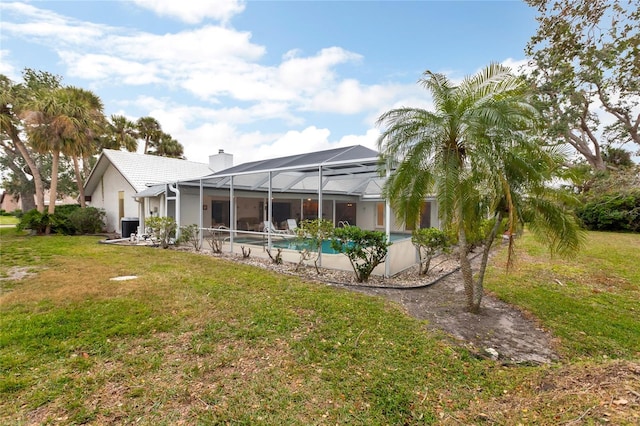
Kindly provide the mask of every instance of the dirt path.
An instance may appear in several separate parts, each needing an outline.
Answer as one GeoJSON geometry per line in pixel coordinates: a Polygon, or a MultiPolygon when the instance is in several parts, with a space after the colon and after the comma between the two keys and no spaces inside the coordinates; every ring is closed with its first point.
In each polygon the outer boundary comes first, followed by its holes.
{"type": "Polygon", "coordinates": [[[429,321],[428,327],[443,330],[463,344],[470,344],[472,349],[481,354],[491,357],[491,349],[495,350],[499,359],[509,363],[549,363],[558,358],[552,348],[553,337],[540,328],[533,319],[529,318],[516,308],[486,294],[482,302],[482,312],[478,315],[465,312],[465,299],[461,273],[457,272],[428,287],[417,289],[362,288],[348,287],[356,291],[385,297],[402,305],[411,316],[429,321]]]}

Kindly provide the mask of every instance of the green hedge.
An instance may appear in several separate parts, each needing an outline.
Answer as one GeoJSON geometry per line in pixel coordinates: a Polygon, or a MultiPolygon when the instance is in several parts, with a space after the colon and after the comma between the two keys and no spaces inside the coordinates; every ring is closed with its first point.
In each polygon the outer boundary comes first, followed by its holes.
{"type": "Polygon", "coordinates": [[[590,200],[586,202],[582,207],[578,208],[576,213],[586,228],[590,230],[611,231],[640,232],[640,192],[628,194],[618,193],[606,194],[590,200]]]}
{"type": "Polygon", "coordinates": [[[85,234],[97,233],[103,231],[105,211],[92,207],[81,208],[79,205],[63,205],[56,208],[55,213],[51,215],[47,213],[41,213],[34,209],[23,214],[17,227],[19,230],[31,230],[38,234],[44,234],[48,225],[51,227],[50,232],[64,235],[85,234]]]}

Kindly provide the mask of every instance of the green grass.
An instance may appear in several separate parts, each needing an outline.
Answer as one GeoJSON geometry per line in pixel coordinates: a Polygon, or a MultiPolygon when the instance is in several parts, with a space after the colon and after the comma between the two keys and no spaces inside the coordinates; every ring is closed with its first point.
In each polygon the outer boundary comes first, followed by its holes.
{"type": "Polygon", "coordinates": [[[535,316],[562,341],[561,349],[564,355],[572,359],[609,357],[633,359],[640,357],[640,250],[640,235],[590,232],[585,247],[578,253],[567,259],[550,258],[531,236],[527,235],[517,242],[519,252],[514,269],[506,274],[504,268],[504,255],[498,258],[486,281],[486,288],[508,302],[520,306],[535,316]]]}
{"type": "Polygon", "coordinates": [[[0,225],[15,225],[19,223],[19,219],[14,216],[0,216],[0,225]]]}
{"type": "MultiPolygon", "coordinates": [[[[0,229],[0,266],[4,272],[12,267],[27,267],[37,274],[19,281],[0,281],[0,424],[125,424],[344,424],[456,424],[483,423],[487,412],[504,424],[536,422],[542,424],[572,421],[593,405],[597,395],[580,400],[561,398],[536,402],[540,383],[557,374],[569,374],[564,366],[506,368],[497,363],[476,358],[442,334],[427,332],[424,323],[406,316],[399,307],[379,298],[370,297],[202,255],[154,248],[101,245],[95,237],[28,237],[10,229],[0,229]],[[134,281],[110,281],[120,275],[137,275],[134,281]],[[521,401],[528,401],[528,411],[524,414],[521,401]],[[519,403],[511,408],[503,406],[511,400],[519,403]]],[[[633,357],[626,342],[607,328],[601,331],[609,343],[600,349],[604,355],[633,357]]],[[[627,299],[638,295],[624,285],[615,304],[631,303],[627,299]]],[[[495,279],[504,275],[493,273],[492,289],[499,287],[495,279]]]]}

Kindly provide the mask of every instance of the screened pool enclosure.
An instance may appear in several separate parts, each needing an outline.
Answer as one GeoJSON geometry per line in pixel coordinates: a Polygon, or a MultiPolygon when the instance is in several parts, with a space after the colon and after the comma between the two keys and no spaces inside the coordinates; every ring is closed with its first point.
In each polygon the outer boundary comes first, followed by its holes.
{"type": "MultiPolygon", "coordinates": [[[[387,276],[397,273],[415,264],[415,250],[408,239],[413,227],[395,220],[390,204],[382,195],[386,171],[381,176],[378,152],[365,147],[358,145],[347,147],[251,162],[230,167],[202,178],[176,182],[158,187],[138,196],[164,196],[164,211],[181,225],[197,224],[205,233],[217,229],[227,234],[224,239],[224,251],[240,253],[240,245],[258,247],[251,255],[257,255],[276,246],[283,247],[283,260],[298,261],[298,253],[282,242],[292,238],[292,228],[303,220],[321,218],[331,221],[335,226],[356,225],[363,229],[384,231],[389,238],[393,232],[395,241],[391,247],[386,264],[374,273],[387,276]]],[[[438,226],[437,206],[433,198],[424,201],[419,227],[438,226]]],[[[350,270],[346,256],[340,254],[323,254],[320,262],[323,267],[350,270]]]]}

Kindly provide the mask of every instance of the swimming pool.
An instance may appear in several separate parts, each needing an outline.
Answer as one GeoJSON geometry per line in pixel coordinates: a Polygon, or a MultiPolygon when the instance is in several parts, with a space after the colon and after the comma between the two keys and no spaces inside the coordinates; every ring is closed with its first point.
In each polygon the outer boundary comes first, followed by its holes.
{"type": "MultiPolygon", "coordinates": [[[[278,248],[300,251],[309,248],[310,245],[308,240],[301,240],[296,238],[288,239],[282,239],[272,238],[272,246],[278,248]]],[[[331,240],[324,240],[322,243],[322,254],[339,254],[340,252],[334,250],[331,246],[331,240]]],[[[393,243],[394,242],[412,238],[410,234],[400,233],[392,233],[389,240],[393,243]]]]}

